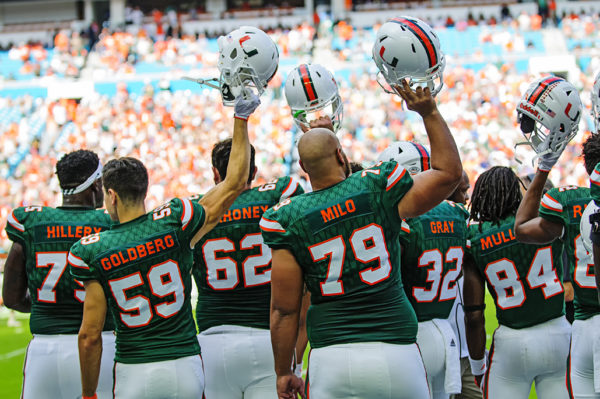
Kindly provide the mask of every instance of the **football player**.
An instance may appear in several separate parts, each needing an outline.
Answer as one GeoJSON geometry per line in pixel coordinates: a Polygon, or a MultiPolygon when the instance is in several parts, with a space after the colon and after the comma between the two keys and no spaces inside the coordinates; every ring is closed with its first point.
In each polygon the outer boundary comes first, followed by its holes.
{"type": "MultiPolygon", "coordinates": [[[[263,242],[258,222],[265,210],[287,198],[304,192],[295,178],[283,177],[254,188],[250,187],[257,171],[254,160],[255,150],[251,145],[250,172],[243,191],[213,230],[204,236],[195,247],[193,275],[199,292],[196,315],[206,380],[205,395],[207,399],[220,398],[259,399],[276,398],[274,366],[269,331],[270,285],[271,250],[263,242]]],[[[216,144],[212,151],[214,180],[217,185],[226,178],[232,143],[230,138],[216,144]]]]}
{"type": "Polygon", "coordinates": [[[191,272],[193,264],[193,248],[198,241],[215,226],[245,187],[249,173],[250,147],[248,140],[247,119],[260,102],[254,93],[248,91],[247,96],[237,96],[231,155],[226,177],[198,202],[176,198],[147,213],[144,204],[148,183],[147,170],[139,160],[127,157],[109,161],[102,172],[105,194],[105,205],[112,219],[119,223],[108,231],[86,237],[75,244],[69,254],[70,270],[74,277],[84,281],[86,293],[83,320],[79,334],[79,345],[83,398],[95,398],[102,345],[98,338],[108,307],[115,314],[117,339],[114,373],[114,398],[198,398],[202,396],[204,385],[202,362],[191,307],[191,272]]]}
{"type": "MultiPolygon", "coordinates": [[[[402,248],[401,266],[402,284],[418,320],[417,343],[420,349],[427,374],[430,392],[433,399],[449,398],[450,394],[461,392],[460,366],[457,339],[448,320],[449,315],[457,295],[457,280],[461,272],[466,240],[466,223],[468,213],[462,204],[446,200],[423,215],[403,221],[400,236],[402,248]]],[[[378,161],[396,161],[408,171],[412,177],[430,169],[430,160],[428,149],[420,144],[404,141],[393,143],[378,156],[378,161]]]]}
{"type": "MultiPolygon", "coordinates": [[[[463,305],[463,292],[464,280],[462,275],[457,281],[457,297],[455,301],[448,320],[452,327],[459,344],[460,367],[461,381],[461,393],[450,396],[453,399],[482,399],[482,392],[476,384],[474,377],[471,371],[466,340],[463,305]]],[[[470,180],[467,174],[463,171],[463,179],[455,191],[449,198],[450,201],[465,205],[469,199],[470,180]]]]}
{"type": "MultiPolygon", "coordinates": [[[[593,260],[584,245],[580,230],[582,215],[591,198],[589,188],[573,186],[554,188],[543,194],[544,187],[550,170],[561,154],[564,146],[541,156],[537,172],[523,199],[515,218],[515,233],[518,240],[523,242],[543,244],[562,238],[565,243],[566,255],[568,266],[566,270],[573,278],[575,319],[573,323],[571,343],[567,373],[567,386],[571,398],[600,398],[600,392],[596,393],[594,387],[594,357],[589,344],[594,338],[594,320],[600,311],[594,275],[593,260]]],[[[550,132],[565,130],[577,130],[579,118],[571,121],[567,113],[557,112],[556,116],[544,114],[543,124],[550,132]]],[[[592,134],[583,145],[583,155],[586,169],[590,175],[600,158],[600,136],[592,134]]],[[[542,113],[544,108],[564,109],[570,104],[575,114],[582,110],[576,101],[565,100],[556,94],[542,99],[534,105],[530,104],[533,110],[542,113]]],[[[560,84],[567,90],[576,92],[575,88],[565,82],[560,84]]],[[[552,88],[552,94],[561,88],[557,86],[552,88]]],[[[524,110],[522,118],[528,117],[524,110]]]]}
{"type": "Polygon", "coordinates": [[[475,184],[471,201],[471,220],[468,230],[468,249],[464,264],[464,305],[467,339],[472,371],[480,384],[483,376],[483,390],[485,399],[526,398],[534,381],[538,398],[568,398],[565,382],[566,365],[570,335],[570,325],[564,315],[564,291],[561,283],[562,269],[559,264],[563,249],[562,240],[556,240],[544,246],[517,242],[514,230],[515,215],[522,198],[520,180],[510,168],[495,166],[480,175],[475,184]],[[494,333],[488,361],[485,356],[486,338],[484,314],[485,282],[496,304],[496,316],[500,325],[494,333]]]}
{"type": "Polygon", "coordinates": [[[416,344],[417,320],[402,287],[399,271],[399,234],[402,218],[417,216],[436,206],[454,190],[461,178],[462,168],[456,146],[448,128],[437,108],[429,89],[412,91],[405,80],[397,90],[410,109],[417,111],[422,117],[431,142],[432,158],[431,169],[412,179],[403,167],[394,162],[386,162],[350,175],[349,164],[334,133],[327,129],[313,129],[302,136],[298,145],[301,167],[308,173],[314,191],[282,201],[264,214],[260,224],[265,242],[272,250],[271,334],[279,398],[291,398],[304,389],[302,380],[295,376],[291,368],[304,284],[310,292],[312,303],[307,315],[307,327],[311,349],[309,360],[307,390],[312,398],[429,398],[424,366],[416,344]]]}
{"type": "MultiPolygon", "coordinates": [[[[56,171],[62,191],[62,205],[56,208],[41,206],[29,206],[16,208],[9,214],[6,232],[13,243],[5,265],[3,291],[6,306],[21,312],[31,312],[30,329],[33,337],[28,347],[23,372],[22,398],[75,398],[81,390],[77,349],[77,334],[81,325],[85,293],[82,284],[66,273],[68,252],[72,244],[84,236],[106,230],[111,224],[109,214],[96,208],[102,207],[103,195],[101,178],[102,166],[96,154],[86,150],[79,150],[65,155],[57,162],[56,171]]],[[[98,336],[103,342],[104,350],[102,354],[104,362],[99,374],[98,393],[100,398],[112,398],[112,359],[114,355],[113,317],[107,317],[106,322],[99,326],[98,336]]]]}

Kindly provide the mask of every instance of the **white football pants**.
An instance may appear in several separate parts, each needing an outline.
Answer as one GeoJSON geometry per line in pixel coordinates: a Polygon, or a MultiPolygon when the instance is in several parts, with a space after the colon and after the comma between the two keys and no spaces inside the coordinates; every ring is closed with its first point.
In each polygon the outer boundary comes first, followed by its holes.
{"type": "Polygon", "coordinates": [[[416,344],[406,345],[400,345],[376,342],[353,343],[328,346],[311,350],[309,357],[307,395],[311,399],[430,399],[426,374],[420,352],[416,344]]]}
{"type": "Polygon", "coordinates": [[[490,355],[490,364],[484,379],[484,398],[489,399],[524,399],[528,398],[532,383],[534,382],[538,399],[567,399],[568,395],[565,382],[566,378],[566,369],[571,331],[571,327],[565,316],[557,318],[532,327],[521,329],[513,329],[502,325],[495,331],[490,355]]]}
{"type": "Polygon", "coordinates": [[[205,374],[205,399],[277,399],[276,384],[276,377],[274,369],[274,362],[269,330],[238,326],[228,325],[210,328],[197,336],[201,348],[205,374]]]}
{"type": "MultiPolygon", "coordinates": [[[[457,377],[460,377],[460,360],[458,356],[458,349],[456,349],[456,359],[446,359],[446,339],[451,340],[453,339],[456,347],[457,340],[455,336],[445,338],[442,331],[435,325],[433,321],[418,322],[417,343],[420,349],[427,375],[428,382],[432,399],[449,399],[451,393],[446,393],[445,385],[446,379],[446,364],[447,360],[454,361],[456,369],[457,377]]],[[[438,320],[437,323],[447,323],[449,331],[453,333],[449,323],[445,320],[438,320]]]]}
{"type": "Polygon", "coordinates": [[[569,362],[568,368],[569,372],[569,380],[566,384],[571,391],[571,397],[577,399],[600,399],[600,393],[595,392],[594,383],[594,377],[596,374],[596,379],[600,379],[600,369],[595,370],[594,365],[594,357],[600,358],[600,350],[594,343],[600,333],[600,314],[585,320],[575,320],[572,327],[572,337],[569,362]]]}
{"type": "Polygon", "coordinates": [[[204,377],[202,365],[202,359],[200,355],[193,355],[172,360],[134,364],[114,363],[115,372],[114,399],[164,399],[168,398],[187,399],[203,399],[204,377]]]}
{"type": "MultiPolygon", "coordinates": [[[[35,334],[30,342],[27,351],[23,371],[23,386],[22,399],[54,398],[76,398],[81,396],[81,378],[78,348],[78,338],[77,334],[51,335],[43,335],[35,334]]],[[[112,399],[113,378],[112,374],[115,354],[115,336],[113,331],[102,332],[103,348],[101,361],[100,376],[97,391],[99,399],[112,399]]]]}

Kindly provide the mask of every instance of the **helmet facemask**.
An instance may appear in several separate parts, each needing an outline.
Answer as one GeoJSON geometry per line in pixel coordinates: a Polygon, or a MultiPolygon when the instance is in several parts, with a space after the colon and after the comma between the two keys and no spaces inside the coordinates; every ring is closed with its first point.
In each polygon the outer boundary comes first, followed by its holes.
{"type": "Polygon", "coordinates": [[[565,125],[561,123],[556,129],[551,130],[540,122],[528,115],[522,112],[518,112],[518,121],[522,132],[527,142],[536,153],[538,157],[551,152],[558,153],[563,151],[570,141],[576,136],[578,129],[578,123],[574,124],[572,130],[567,132],[565,125]]]}
{"type": "Polygon", "coordinates": [[[384,91],[390,94],[399,94],[395,87],[396,86],[402,86],[402,79],[408,79],[408,84],[413,90],[419,87],[430,89],[432,96],[436,96],[440,92],[443,87],[443,73],[445,66],[445,58],[443,54],[441,54],[439,63],[426,71],[426,75],[422,77],[416,77],[409,74],[399,74],[393,69],[384,63],[377,63],[379,70],[376,76],[376,81],[384,91]]]}
{"type": "Polygon", "coordinates": [[[248,92],[253,92],[260,97],[267,87],[261,84],[257,74],[252,67],[243,67],[232,70],[225,68],[221,70],[219,81],[224,106],[233,106],[237,97],[241,96],[245,99],[249,99],[248,92]]]}
{"type": "Polygon", "coordinates": [[[335,133],[340,128],[343,118],[343,106],[339,94],[335,93],[336,94],[326,101],[315,105],[306,109],[292,109],[293,120],[299,125],[308,129],[310,129],[310,123],[318,119],[318,118],[327,116],[331,119],[335,133]]]}

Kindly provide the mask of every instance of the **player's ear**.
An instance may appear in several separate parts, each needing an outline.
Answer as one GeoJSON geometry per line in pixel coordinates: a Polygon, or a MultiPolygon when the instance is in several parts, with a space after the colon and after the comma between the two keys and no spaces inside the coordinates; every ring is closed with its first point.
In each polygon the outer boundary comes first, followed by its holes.
{"type": "Polygon", "coordinates": [[[302,170],[306,173],[308,173],[305,168],[301,160],[299,160],[299,164],[302,170]]]}
{"type": "Polygon", "coordinates": [[[339,146],[336,150],[336,156],[337,160],[340,165],[345,166],[344,155],[342,150],[339,146]]]}
{"type": "Polygon", "coordinates": [[[116,206],[117,200],[117,198],[120,202],[120,198],[118,198],[118,195],[116,191],[110,188],[107,190],[106,191],[107,197],[109,200],[111,204],[111,205],[116,206]]]}
{"type": "Polygon", "coordinates": [[[212,168],[213,174],[213,179],[215,183],[215,184],[219,184],[222,180],[222,179],[218,170],[213,166],[212,168]]]}

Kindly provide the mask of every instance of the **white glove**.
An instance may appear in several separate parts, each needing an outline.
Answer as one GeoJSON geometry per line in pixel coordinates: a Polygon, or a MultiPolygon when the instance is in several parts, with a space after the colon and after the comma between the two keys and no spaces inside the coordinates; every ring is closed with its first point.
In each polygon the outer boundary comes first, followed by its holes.
{"type": "Polygon", "coordinates": [[[250,90],[246,91],[246,96],[241,95],[235,100],[234,113],[234,117],[240,119],[244,120],[248,120],[249,116],[253,113],[260,104],[260,99],[255,93],[250,90]],[[247,96],[247,99],[243,98],[247,96]]]}
{"type": "Polygon", "coordinates": [[[550,152],[543,155],[539,157],[538,163],[538,167],[540,171],[547,172],[549,172],[554,165],[555,165],[559,158],[562,153],[562,151],[558,152],[550,152]]]}

